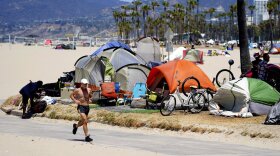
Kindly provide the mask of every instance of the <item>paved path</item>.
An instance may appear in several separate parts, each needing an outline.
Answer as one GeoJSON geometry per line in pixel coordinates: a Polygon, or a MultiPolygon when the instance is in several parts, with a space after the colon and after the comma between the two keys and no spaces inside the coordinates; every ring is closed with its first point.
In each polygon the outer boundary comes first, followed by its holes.
{"type": "MultiPolygon", "coordinates": [[[[132,133],[116,130],[110,130],[103,128],[95,128],[97,129],[91,130],[92,136],[94,139],[95,144],[99,144],[122,148],[138,149],[146,151],[161,153],[169,155],[221,155],[226,156],[235,155],[233,156],[242,155],[240,156],[250,155],[254,156],[256,155],[279,156],[280,151],[276,151],[272,150],[249,147],[241,145],[237,145],[215,142],[205,141],[195,140],[197,139],[182,138],[170,136],[154,135],[150,135],[139,133],[132,133]]],[[[49,123],[40,121],[28,120],[23,120],[18,117],[6,115],[0,110],[0,133],[7,133],[19,135],[35,136],[42,137],[53,138],[78,142],[83,141],[82,129],[79,130],[77,135],[71,135],[71,124],[69,123],[57,124],[59,123],[49,123]]]]}

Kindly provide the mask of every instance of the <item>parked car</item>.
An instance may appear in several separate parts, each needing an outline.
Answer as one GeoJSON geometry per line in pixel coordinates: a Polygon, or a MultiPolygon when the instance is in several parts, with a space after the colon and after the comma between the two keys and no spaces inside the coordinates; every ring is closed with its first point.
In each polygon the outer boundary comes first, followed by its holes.
{"type": "Polygon", "coordinates": [[[249,45],[253,48],[257,48],[258,46],[258,44],[256,43],[252,43],[249,45]]]}

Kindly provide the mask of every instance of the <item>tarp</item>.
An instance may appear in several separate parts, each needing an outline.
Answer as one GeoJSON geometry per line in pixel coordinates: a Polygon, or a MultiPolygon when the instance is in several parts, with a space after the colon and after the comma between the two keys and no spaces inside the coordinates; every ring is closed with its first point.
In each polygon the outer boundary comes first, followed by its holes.
{"type": "MultiPolygon", "coordinates": [[[[178,60],[183,59],[184,55],[183,56],[183,51],[187,49],[183,47],[178,47],[176,50],[171,53],[169,57],[169,61],[175,60],[178,59],[178,60]]],[[[168,61],[168,56],[164,58],[164,61],[168,61]]]]}
{"type": "Polygon", "coordinates": [[[265,120],[264,124],[268,124],[273,125],[271,124],[276,125],[280,125],[280,102],[277,103],[279,104],[274,105],[271,109],[268,115],[267,116],[266,120],[265,120]]]}
{"type": "Polygon", "coordinates": [[[102,52],[107,49],[114,48],[122,48],[127,50],[132,51],[129,46],[121,42],[115,41],[111,41],[113,42],[109,42],[104,45],[91,54],[91,56],[96,56],[100,54],[102,52]]]}
{"type": "MultiPolygon", "coordinates": [[[[147,79],[147,87],[152,90],[153,90],[159,86],[164,80],[168,85],[168,86],[170,93],[174,93],[178,84],[178,79],[182,82],[187,78],[191,76],[193,76],[198,79],[202,88],[209,88],[214,91],[216,91],[216,88],[204,72],[197,66],[193,63],[189,61],[183,60],[174,60],[176,61],[171,61],[165,64],[152,68],[150,73],[147,79]]],[[[186,84],[185,89],[189,89],[189,86],[192,85],[192,84],[186,84]]]]}
{"type": "Polygon", "coordinates": [[[135,84],[138,83],[146,83],[148,74],[149,74],[150,70],[151,69],[143,65],[139,64],[129,64],[125,66],[116,71],[116,76],[115,80],[116,82],[120,82],[121,86],[121,89],[127,91],[132,91],[135,84]]]}
{"type": "Polygon", "coordinates": [[[251,112],[252,114],[261,115],[267,114],[273,105],[278,101],[280,97],[280,93],[268,84],[265,82],[258,79],[250,78],[241,78],[243,79],[238,79],[228,82],[221,87],[217,92],[213,98],[210,103],[210,112],[217,115],[217,114],[221,115],[220,107],[224,111],[230,111],[240,116],[246,115],[246,113],[251,112]]]}

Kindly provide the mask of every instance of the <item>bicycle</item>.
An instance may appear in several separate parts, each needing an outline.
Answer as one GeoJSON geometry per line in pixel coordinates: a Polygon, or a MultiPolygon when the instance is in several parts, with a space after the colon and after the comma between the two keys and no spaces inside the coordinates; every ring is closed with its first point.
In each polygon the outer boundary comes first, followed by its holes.
{"type": "Polygon", "coordinates": [[[200,88],[200,82],[194,77],[192,76],[185,79],[182,84],[182,88],[183,94],[188,98],[184,98],[181,96],[180,89],[181,81],[178,81],[178,84],[176,90],[173,94],[169,94],[168,96],[164,97],[161,103],[160,112],[163,116],[167,116],[169,115],[175,110],[176,106],[176,99],[178,99],[181,105],[180,107],[184,110],[184,112],[190,111],[192,113],[198,113],[202,111],[205,106],[205,98],[203,94],[198,92],[197,91],[198,88],[200,88]],[[188,84],[191,81],[195,81],[197,84],[197,86],[188,86],[190,87],[190,91],[188,94],[184,84],[188,84]]]}
{"type": "Polygon", "coordinates": [[[231,58],[228,62],[230,66],[229,69],[223,69],[219,71],[216,75],[215,80],[217,85],[220,87],[227,82],[235,79],[235,78],[232,72],[231,71],[231,67],[234,63],[234,62],[231,58]]]}
{"type": "MultiPolygon", "coordinates": [[[[266,82],[276,89],[276,90],[280,91],[280,73],[279,75],[280,68],[276,65],[272,64],[268,64],[267,73],[267,78],[266,82]]],[[[229,60],[229,62],[228,62],[230,66],[229,69],[223,69],[218,72],[215,79],[217,85],[220,87],[227,82],[233,80],[235,80],[235,78],[232,72],[231,71],[231,65],[235,64],[233,60],[229,60]]],[[[246,74],[243,74],[239,77],[241,78],[246,77],[251,78],[250,73],[253,71],[249,70],[246,74]]]]}

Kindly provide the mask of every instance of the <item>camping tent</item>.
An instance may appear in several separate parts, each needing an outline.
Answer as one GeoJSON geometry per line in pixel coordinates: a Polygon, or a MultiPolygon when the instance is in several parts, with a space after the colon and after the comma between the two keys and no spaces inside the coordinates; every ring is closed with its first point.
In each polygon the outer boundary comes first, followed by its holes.
{"type": "Polygon", "coordinates": [[[52,40],[51,39],[47,39],[44,41],[44,45],[52,45],[52,40]]]}
{"type": "MultiPolygon", "coordinates": [[[[120,48],[109,48],[111,49],[107,49],[102,52],[100,52],[98,56],[108,57],[107,58],[109,59],[113,66],[115,70],[117,70],[122,67],[128,64],[141,64],[145,65],[146,63],[140,56],[133,52],[126,49],[120,48]]],[[[93,54],[92,56],[94,56],[93,54]]]]}
{"type": "MultiPolygon", "coordinates": [[[[154,90],[154,89],[159,87],[162,83],[164,80],[167,84],[170,92],[171,93],[175,92],[179,79],[182,83],[187,77],[193,76],[198,79],[200,83],[202,88],[209,88],[214,91],[216,91],[216,88],[204,72],[197,66],[193,63],[189,61],[183,60],[174,60],[176,61],[171,61],[165,64],[152,68],[147,79],[147,86],[150,90],[154,90]]],[[[187,85],[184,87],[189,87],[189,86],[193,84],[185,84],[187,85]]]]}
{"type": "Polygon", "coordinates": [[[107,49],[114,48],[121,48],[125,49],[129,51],[133,51],[129,48],[129,46],[121,42],[115,41],[111,41],[113,42],[109,42],[104,45],[91,54],[93,56],[97,56],[101,53],[107,49]]]}
{"type": "MultiPolygon", "coordinates": [[[[178,48],[170,54],[169,59],[170,61],[178,59],[183,59],[184,55],[183,54],[184,50],[186,50],[186,48],[182,47],[180,47],[178,48]]],[[[164,58],[164,61],[168,61],[168,56],[164,58]]]]}
{"type": "Polygon", "coordinates": [[[147,77],[150,71],[151,70],[147,67],[143,65],[139,64],[129,64],[125,66],[116,71],[116,76],[115,80],[116,82],[120,82],[121,86],[121,89],[124,90],[128,91],[132,91],[135,84],[138,83],[146,83],[147,77]]]}
{"type": "Polygon", "coordinates": [[[186,57],[185,55],[184,60],[186,60],[196,63],[201,63],[202,65],[203,61],[203,52],[198,50],[192,49],[188,50],[186,53],[186,57]]]}
{"type": "Polygon", "coordinates": [[[113,67],[109,61],[106,57],[98,57],[84,56],[82,57],[76,61],[75,66],[75,82],[80,82],[82,78],[85,78],[89,80],[89,84],[91,84],[99,87],[101,82],[105,82],[104,81],[106,77],[110,77],[112,80],[114,77],[115,72],[113,68],[113,67]]]}
{"type": "Polygon", "coordinates": [[[219,114],[223,115],[223,113],[219,111],[218,105],[222,106],[223,110],[229,111],[238,115],[245,115],[249,110],[252,114],[263,115],[268,113],[272,105],[273,105],[278,101],[280,97],[280,93],[275,90],[275,89],[265,82],[257,79],[251,78],[244,78],[231,81],[230,81],[222,86],[217,92],[211,101],[210,108],[210,112],[214,114],[218,113],[219,114]]]}
{"type": "Polygon", "coordinates": [[[160,62],[161,60],[160,44],[159,43],[157,39],[151,37],[147,37],[145,38],[141,38],[137,43],[137,49],[136,53],[142,57],[145,61],[145,62],[154,61],[160,62]]]}
{"type": "Polygon", "coordinates": [[[212,39],[209,40],[205,43],[209,44],[214,45],[215,41],[212,39]]]}

